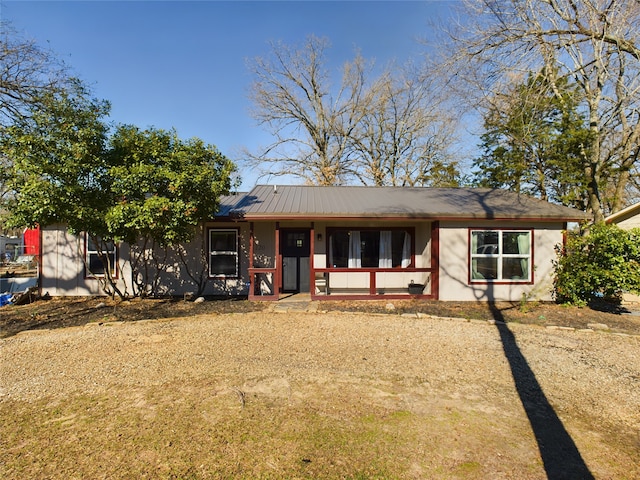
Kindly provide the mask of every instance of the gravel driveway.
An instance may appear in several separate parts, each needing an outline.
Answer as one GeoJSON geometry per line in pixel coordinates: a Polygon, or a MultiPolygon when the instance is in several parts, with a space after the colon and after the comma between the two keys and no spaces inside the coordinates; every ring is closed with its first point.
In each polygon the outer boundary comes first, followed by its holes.
{"type": "MultiPolygon", "coordinates": [[[[540,456],[548,475],[566,465],[578,472],[585,468],[598,478],[640,477],[640,384],[640,337],[589,331],[553,329],[515,324],[503,325],[480,321],[337,313],[259,312],[175,319],[89,325],[51,331],[26,332],[0,341],[0,401],[34,401],[45,398],[59,399],[78,394],[105,394],[113,389],[142,388],[212,378],[223,388],[232,388],[241,393],[299,400],[319,388],[329,391],[356,389],[373,405],[393,406],[423,414],[451,408],[493,417],[497,431],[522,423],[531,433],[528,445],[515,447],[524,459],[540,456]]],[[[487,437],[486,448],[499,448],[487,437]]]]}

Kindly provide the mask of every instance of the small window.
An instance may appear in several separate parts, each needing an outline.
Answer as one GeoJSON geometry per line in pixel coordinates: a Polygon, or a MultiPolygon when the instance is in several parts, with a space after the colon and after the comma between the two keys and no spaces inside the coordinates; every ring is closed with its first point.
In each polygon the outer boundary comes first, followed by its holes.
{"type": "Polygon", "coordinates": [[[239,277],[238,266],[238,231],[234,229],[211,229],[209,233],[209,275],[217,277],[239,277]]]}
{"type": "Polygon", "coordinates": [[[104,241],[99,238],[95,240],[87,234],[85,234],[86,256],[86,277],[101,277],[105,276],[106,270],[105,260],[107,261],[109,270],[112,276],[116,276],[117,256],[117,249],[115,243],[111,241],[104,241]]]}
{"type": "Polygon", "coordinates": [[[475,230],[471,231],[470,276],[472,282],[500,281],[515,282],[531,282],[531,231],[499,231],[475,230]]]}

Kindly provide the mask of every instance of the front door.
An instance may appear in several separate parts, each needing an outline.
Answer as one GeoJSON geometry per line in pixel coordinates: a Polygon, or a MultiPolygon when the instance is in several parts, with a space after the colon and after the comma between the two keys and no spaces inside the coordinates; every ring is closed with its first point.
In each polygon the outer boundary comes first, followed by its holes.
{"type": "Polygon", "coordinates": [[[282,269],[282,291],[286,293],[310,292],[310,230],[282,230],[280,242],[281,247],[282,269]]]}

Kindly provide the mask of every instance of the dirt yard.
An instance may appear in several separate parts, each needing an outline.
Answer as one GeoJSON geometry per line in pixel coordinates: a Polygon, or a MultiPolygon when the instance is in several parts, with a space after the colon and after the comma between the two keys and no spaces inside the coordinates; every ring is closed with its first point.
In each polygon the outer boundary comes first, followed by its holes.
{"type": "Polygon", "coordinates": [[[317,313],[298,312],[276,313],[268,305],[243,302],[203,302],[134,301],[123,304],[84,298],[73,302],[56,300],[0,310],[0,417],[0,477],[4,479],[142,478],[181,479],[254,478],[426,479],[631,479],[640,477],[640,341],[637,316],[545,305],[484,305],[395,302],[393,311],[386,303],[323,303],[317,313]]]}
{"type": "MultiPolygon", "coordinates": [[[[543,326],[559,326],[580,329],[595,325],[612,332],[640,334],[640,305],[616,306],[604,303],[590,308],[569,307],[550,303],[500,303],[492,305],[482,302],[448,302],[413,300],[394,300],[393,302],[381,301],[329,301],[317,302],[319,311],[331,311],[397,315],[416,314],[443,317],[453,317],[474,320],[500,320],[510,323],[533,324],[543,326]],[[394,309],[389,309],[390,302],[394,309]]],[[[93,322],[131,321],[211,314],[215,315],[227,313],[245,313],[273,308],[273,303],[249,302],[245,300],[215,300],[202,303],[188,302],[176,299],[134,299],[124,302],[95,297],[40,299],[28,305],[0,307],[0,338],[11,336],[22,331],[37,329],[53,329],[84,325],[93,322]]]]}

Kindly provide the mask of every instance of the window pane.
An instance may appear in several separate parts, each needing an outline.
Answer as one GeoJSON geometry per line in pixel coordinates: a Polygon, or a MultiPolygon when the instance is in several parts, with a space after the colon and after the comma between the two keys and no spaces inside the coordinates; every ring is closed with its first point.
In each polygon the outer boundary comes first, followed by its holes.
{"type": "Polygon", "coordinates": [[[472,253],[477,254],[498,254],[498,232],[494,231],[485,231],[483,232],[472,232],[473,237],[472,241],[473,249],[474,249],[472,253]]]}
{"type": "Polygon", "coordinates": [[[237,256],[232,254],[212,254],[210,258],[210,271],[211,275],[220,275],[237,276],[237,263],[236,265],[237,256]]]}
{"type": "Polygon", "coordinates": [[[531,272],[531,231],[472,231],[471,244],[471,280],[494,280],[503,281],[518,280],[529,281],[531,272]]]}
{"type": "Polygon", "coordinates": [[[106,272],[106,265],[104,265],[99,253],[101,245],[104,249],[103,252],[109,256],[110,267],[112,276],[116,274],[116,249],[115,244],[111,241],[105,242],[99,241],[99,245],[87,234],[85,234],[87,265],[88,272],[85,273],[88,275],[103,276],[106,272]]]}
{"type": "Polygon", "coordinates": [[[377,268],[379,263],[379,249],[380,233],[377,231],[360,231],[361,245],[361,266],[367,268],[377,268]]]}
{"type": "Polygon", "coordinates": [[[90,273],[96,275],[100,275],[105,273],[105,268],[102,261],[96,252],[89,255],[89,260],[88,264],[90,273]]]}
{"type": "Polygon", "coordinates": [[[392,267],[400,267],[402,263],[403,255],[403,251],[405,238],[405,234],[408,235],[405,231],[400,230],[392,231],[392,267]]]}
{"type": "Polygon", "coordinates": [[[237,250],[236,231],[210,231],[210,248],[212,252],[219,251],[223,251],[232,252],[237,250]]]}
{"type": "Polygon", "coordinates": [[[98,249],[95,242],[94,241],[89,235],[86,236],[87,240],[87,251],[92,252],[96,252],[99,250],[98,249]]]}
{"type": "Polygon", "coordinates": [[[474,260],[476,271],[473,272],[473,278],[498,279],[498,258],[476,257],[474,260]]]}
{"type": "Polygon", "coordinates": [[[529,236],[529,232],[503,232],[503,250],[505,254],[529,254],[530,245],[529,236]]]}
{"type": "Polygon", "coordinates": [[[344,268],[348,267],[349,247],[349,234],[347,230],[333,232],[331,236],[330,253],[330,266],[337,268],[344,268]]]}
{"type": "Polygon", "coordinates": [[[528,258],[523,258],[510,257],[503,259],[503,279],[528,279],[528,258]]]}

